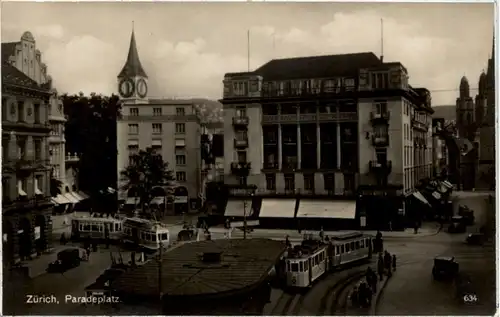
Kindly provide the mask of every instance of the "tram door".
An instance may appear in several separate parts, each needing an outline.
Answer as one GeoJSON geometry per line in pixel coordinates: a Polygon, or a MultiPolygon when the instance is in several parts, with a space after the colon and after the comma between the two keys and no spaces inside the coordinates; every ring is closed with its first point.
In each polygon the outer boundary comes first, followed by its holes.
{"type": "Polygon", "coordinates": [[[312,283],[312,276],[313,266],[313,262],[311,257],[309,257],[308,260],[309,268],[308,272],[309,278],[309,283],[312,283]]]}

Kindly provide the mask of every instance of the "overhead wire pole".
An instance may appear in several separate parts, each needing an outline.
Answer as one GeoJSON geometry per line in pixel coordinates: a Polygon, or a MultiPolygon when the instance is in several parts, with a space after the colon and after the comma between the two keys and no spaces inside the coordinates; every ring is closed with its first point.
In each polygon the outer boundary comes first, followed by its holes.
{"type": "Polygon", "coordinates": [[[247,32],[247,67],[249,73],[250,71],[250,29],[248,29],[247,32]]]}
{"type": "Polygon", "coordinates": [[[381,17],[381,56],[380,58],[383,63],[384,53],[384,33],[383,20],[381,17]]]}

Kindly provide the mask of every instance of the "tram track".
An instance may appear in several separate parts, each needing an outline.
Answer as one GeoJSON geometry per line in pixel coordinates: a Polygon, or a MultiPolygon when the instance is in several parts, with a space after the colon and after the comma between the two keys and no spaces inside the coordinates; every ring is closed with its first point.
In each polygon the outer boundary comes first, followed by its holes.
{"type": "Polygon", "coordinates": [[[341,277],[332,285],[328,288],[324,295],[321,299],[320,306],[318,310],[319,315],[345,315],[347,307],[347,303],[348,297],[349,287],[361,279],[364,275],[366,271],[367,266],[363,266],[349,271],[349,272],[341,277]]]}

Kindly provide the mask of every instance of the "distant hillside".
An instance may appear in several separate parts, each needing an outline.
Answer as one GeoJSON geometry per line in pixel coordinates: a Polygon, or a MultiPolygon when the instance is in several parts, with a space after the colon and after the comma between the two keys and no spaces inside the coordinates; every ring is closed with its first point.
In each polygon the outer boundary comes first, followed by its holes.
{"type": "Polygon", "coordinates": [[[223,122],[223,108],[222,104],[217,101],[201,98],[189,99],[196,104],[200,114],[202,122],[223,122]]]}
{"type": "Polygon", "coordinates": [[[437,106],[433,107],[434,113],[432,116],[434,118],[443,118],[448,121],[455,120],[456,118],[456,106],[454,105],[445,105],[441,106],[437,106]]]}

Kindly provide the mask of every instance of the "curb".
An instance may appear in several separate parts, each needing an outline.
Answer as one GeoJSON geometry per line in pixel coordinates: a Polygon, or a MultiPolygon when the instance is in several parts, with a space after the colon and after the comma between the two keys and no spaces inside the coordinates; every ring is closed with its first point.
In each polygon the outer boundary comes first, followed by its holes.
{"type": "Polygon", "coordinates": [[[390,278],[386,276],[382,284],[372,300],[372,304],[370,308],[368,316],[369,315],[373,316],[377,315],[376,312],[378,304],[379,304],[380,298],[383,293],[383,291],[387,284],[390,278]]]}

